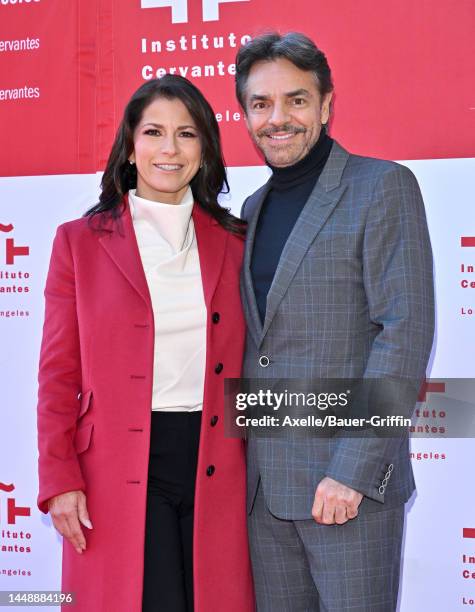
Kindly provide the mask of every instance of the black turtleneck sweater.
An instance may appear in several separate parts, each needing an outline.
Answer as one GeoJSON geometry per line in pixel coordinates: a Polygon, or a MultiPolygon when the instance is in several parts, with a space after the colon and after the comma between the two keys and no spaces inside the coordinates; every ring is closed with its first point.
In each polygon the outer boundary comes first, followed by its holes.
{"type": "Polygon", "coordinates": [[[265,319],[267,295],[273,280],[278,263],[285,244],[327,161],[333,142],[331,138],[322,130],[318,140],[306,156],[294,165],[280,168],[269,165],[273,173],[271,179],[271,188],[262,206],[257,226],[251,262],[251,271],[257,303],[261,321],[265,319]]]}

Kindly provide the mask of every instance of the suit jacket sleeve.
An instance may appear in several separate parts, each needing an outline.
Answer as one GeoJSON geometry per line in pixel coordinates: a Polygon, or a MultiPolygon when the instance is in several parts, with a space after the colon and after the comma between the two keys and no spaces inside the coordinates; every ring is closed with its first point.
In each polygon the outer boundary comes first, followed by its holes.
{"type": "Polygon", "coordinates": [[[79,393],[81,389],[81,373],[80,348],[76,307],[76,293],[73,258],[65,226],[60,226],[57,231],[53,246],[45,290],[45,317],[40,355],[39,372],[38,408],[37,412],[39,459],[39,486],[38,507],[43,513],[48,511],[47,499],[70,490],[86,490],[74,445],[74,438],[79,408],[79,393]]]}
{"type": "MultiPolygon", "coordinates": [[[[419,387],[424,377],[432,345],[434,326],[433,268],[431,248],[422,197],[415,177],[406,167],[394,164],[383,175],[377,183],[365,228],[363,248],[363,274],[370,319],[381,328],[373,343],[364,375],[365,379],[382,379],[390,383],[384,389],[389,393],[394,393],[394,398],[385,398],[403,417],[412,415],[419,387]],[[401,397],[405,398],[405,403],[401,406],[401,397]]],[[[326,475],[359,491],[368,497],[384,502],[384,495],[378,491],[383,474],[396,455],[403,440],[401,436],[385,437],[370,429],[364,435],[342,436],[326,475]]],[[[377,414],[377,406],[373,406],[372,414],[377,414]]]]}

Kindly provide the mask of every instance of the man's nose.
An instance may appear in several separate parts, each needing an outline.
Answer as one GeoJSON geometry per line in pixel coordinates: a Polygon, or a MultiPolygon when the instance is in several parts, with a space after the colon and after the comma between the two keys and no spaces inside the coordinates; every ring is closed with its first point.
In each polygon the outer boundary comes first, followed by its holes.
{"type": "Polygon", "coordinates": [[[274,105],[271,116],[270,115],[269,123],[276,126],[281,126],[289,121],[289,116],[287,108],[284,104],[278,104],[274,105]]]}

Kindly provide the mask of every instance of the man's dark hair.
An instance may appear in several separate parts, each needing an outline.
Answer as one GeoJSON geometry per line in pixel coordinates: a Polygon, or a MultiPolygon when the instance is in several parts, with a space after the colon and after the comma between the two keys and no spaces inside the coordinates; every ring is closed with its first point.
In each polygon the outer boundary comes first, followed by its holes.
{"type": "Polygon", "coordinates": [[[253,64],[260,61],[271,61],[281,58],[287,59],[300,69],[313,72],[316,78],[318,90],[321,96],[333,91],[333,85],[330,68],[324,53],[316,47],[313,41],[302,33],[290,32],[282,35],[276,32],[271,32],[256,37],[239,49],[236,60],[236,96],[241,106],[245,111],[245,91],[248,77],[253,64]]]}

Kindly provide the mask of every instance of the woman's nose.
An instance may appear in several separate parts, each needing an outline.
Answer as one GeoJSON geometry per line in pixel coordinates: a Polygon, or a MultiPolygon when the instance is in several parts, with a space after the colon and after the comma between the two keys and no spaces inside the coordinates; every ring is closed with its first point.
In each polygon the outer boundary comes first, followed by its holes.
{"type": "Polygon", "coordinates": [[[172,155],[176,154],[178,149],[176,141],[174,137],[172,136],[167,136],[162,139],[161,146],[161,152],[168,155],[172,155]]]}

